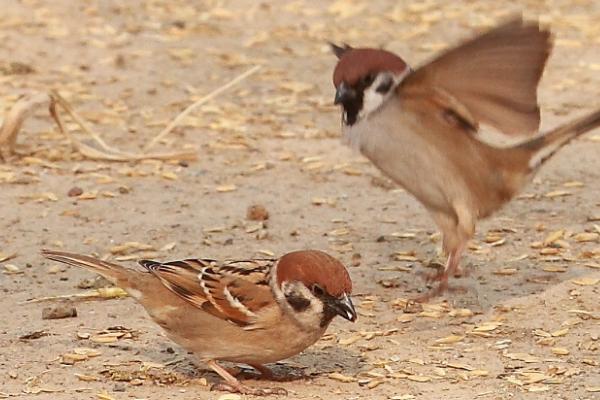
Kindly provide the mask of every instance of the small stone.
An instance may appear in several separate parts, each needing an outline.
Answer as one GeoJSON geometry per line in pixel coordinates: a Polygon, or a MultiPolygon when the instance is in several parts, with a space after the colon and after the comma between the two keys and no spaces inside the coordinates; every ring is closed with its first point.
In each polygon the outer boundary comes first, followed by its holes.
{"type": "Polygon", "coordinates": [[[67,194],[70,197],[76,197],[81,195],[82,193],[83,195],[83,189],[79,187],[75,186],[70,189],[67,194]]]}
{"type": "Polygon", "coordinates": [[[114,385],[113,390],[115,392],[124,392],[126,391],[126,387],[124,383],[119,382],[114,385]]]}
{"type": "Polygon", "coordinates": [[[257,221],[263,221],[268,219],[269,218],[269,214],[265,207],[261,205],[257,204],[248,207],[247,212],[247,218],[248,220],[257,221]]]}
{"type": "Polygon", "coordinates": [[[126,66],[126,60],[123,54],[117,54],[114,59],[114,65],[118,68],[125,68],[126,66]]]}
{"type": "Polygon", "coordinates": [[[55,274],[60,272],[61,271],[61,267],[60,266],[55,264],[55,265],[50,266],[47,271],[48,274],[55,274]]]}
{"type": "Polygon", "coordinates": [[[77,312],[76,308],[70,305],[57,305],[50,307],[44,308],[42,311],[42,319],[57,319],[77,317],[77,312]]]}

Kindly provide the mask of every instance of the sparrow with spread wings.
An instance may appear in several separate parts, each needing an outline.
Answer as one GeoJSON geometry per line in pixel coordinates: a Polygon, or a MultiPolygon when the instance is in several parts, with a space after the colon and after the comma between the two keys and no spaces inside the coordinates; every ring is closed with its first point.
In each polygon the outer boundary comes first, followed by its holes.
{"type": "Polygon", "coordinates": [[[486,142],[478,135],[481,123],[509,136],[536,134],[539,128],[540,112],[537,101],[537,87],[552,46],[551,34],[536,23],[515,18],[489,31],[448,50],[415,70],[411,69],[401,57],[381,49],[331,46],[339,60],[334,70],[335,104],[342,106],[342,131],[346,142],[369,159],[384,173],[414,196],[428,211],[443,234],[443,249],[448,256],[445,268],[429,278],[440,282],[424,299],[443,293],[448,287],[448,276],[459,272],[459,263],[468,241],[474,236],[476,222],[491,215],[515,196],[532,178],[539,169],[556,151],[576,137],[600,125],[600,109],[542,134],[508,147],[499,147],[486,142]]]}

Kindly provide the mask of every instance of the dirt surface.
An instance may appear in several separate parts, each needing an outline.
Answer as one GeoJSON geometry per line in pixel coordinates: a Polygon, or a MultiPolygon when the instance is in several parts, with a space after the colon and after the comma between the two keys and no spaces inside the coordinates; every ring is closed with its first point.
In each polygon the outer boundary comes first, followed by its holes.
{"type": "Polygon", "coordinates": [[[275,254],[303,248],[324,249],[350,265],[360,317],[356,324],[335,320],[326,337],[304,353],[274,367],[278,374],[303,372],[307,379],[282,384],[294,399],[600,399],[600,239],[600,132],[593,132],[569,145],[545,167],[526,192],[489,220],[482,222],[464,260],[470,276],[452,281],[465,289],[415,309],[405,302],[427,288],[419,275],[431,259],[440,261],[437,229],[417,201],[382,178],[378,171],[339,142],[339,112],[332,104],[331,72],[335,61],[328,51],[325,40],[387,47],[416,65],[440,49],[521,9],[551,25],[558,39],[539,90],[544,129],[600,106],[600,5],[594,0],[501,2],[432,0],[421,2],[350,1],[262,2],[247,0],[215,1],[80,1],[2,0],[0,23],[0,109],[7,110],[25,91],[58,89],[110,145],[136,153],[183,108],[253,66],[263,65],[259,72],[195,112],[155,150],[169,151],[196,146],[199,160],[187,163],[169,162],[112,163],[85,160],[72,149],[42,109],[28,122],[18,139],[21,155],[0,166],[0,259],[16,255],[0,264],[0,398],[47,399],[218,399],[222,394],[207,390],[219,377],[191,364],[191,357],[168,340],[131,298],[75,303],[77,317],[43,321],[42,310],[58,303],[25,303],[29,299],[85,292],[77,287],[92,274],[43,260],[38,253],[44,246],[129,261],[144,257],[166,260],[193,257],[236,258],[275,254]],[[246,208],[253,204],[264,204],[271,217],[264,223],[246,220],[246,208]],[[129,242],[138,242],[120,253],[114,247],[129,242]],[[84,356],[63,356],[85,347],[84,356]]]}

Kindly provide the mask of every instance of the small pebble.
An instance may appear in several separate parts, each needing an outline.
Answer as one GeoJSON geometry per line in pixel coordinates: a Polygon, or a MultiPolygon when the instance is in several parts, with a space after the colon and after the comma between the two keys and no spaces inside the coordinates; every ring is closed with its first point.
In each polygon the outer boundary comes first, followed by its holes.
{"type": "Polygon", "coordinates": [[[47,319],[56,319],[77,317],[77,311],[75,307],[68,305],[57,305],[50,307],[44,308],[42,311],[42,319],[46,320],[47,319]]]}
{"type": "Polygon", "coordinates": [[[115,392],[125,392],[126,388],[125,384],[119,382],[114,385],[113,390],[115,392]]]}
{"type": "Polygon", "coordinates": [[[83,189],[79,187],[75,186],[70,189],[67,194],[70,197],[76,197],[81,195],[82,193],[83,195],[83,189]]]}
{"type": "Polygon", "coordinates": [[[247,212],[247,218],[248,220],[257,221],[263,221],[268,219],[269,218],[269,214],[265,207],[261,205],[257,204],[248,207],[247,212]]]}

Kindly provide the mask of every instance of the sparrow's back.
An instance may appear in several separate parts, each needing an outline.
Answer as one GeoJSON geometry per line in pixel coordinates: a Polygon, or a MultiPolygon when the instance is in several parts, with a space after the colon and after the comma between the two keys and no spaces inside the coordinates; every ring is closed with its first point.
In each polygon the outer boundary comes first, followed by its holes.
{"type": "Polygon", "coordinates": [[[431,108],[426,104],[427,100],[404,102],[397,96],[388,102],[380,112],[371,116],[366,124],[358,124],[345,130],[350,140],[359,141],[360,151],[393,180],[405,188],[432,211],[452,212],[453,204],[458,202],[470,205],[479,218],[487,217],[519,193],[544,163],[552,157],[557,151],[576,137],[600,126],[600,109],[534,138],[509,147],[496,147],[481,140],[464,129],[463,122],[441,112],[434,114],[430,113],[431,108]],[[386,108],[396,108],[396,112],[387,112],[386,108]],[[445,132],[439,132],[443,124],[445,132]]]}

